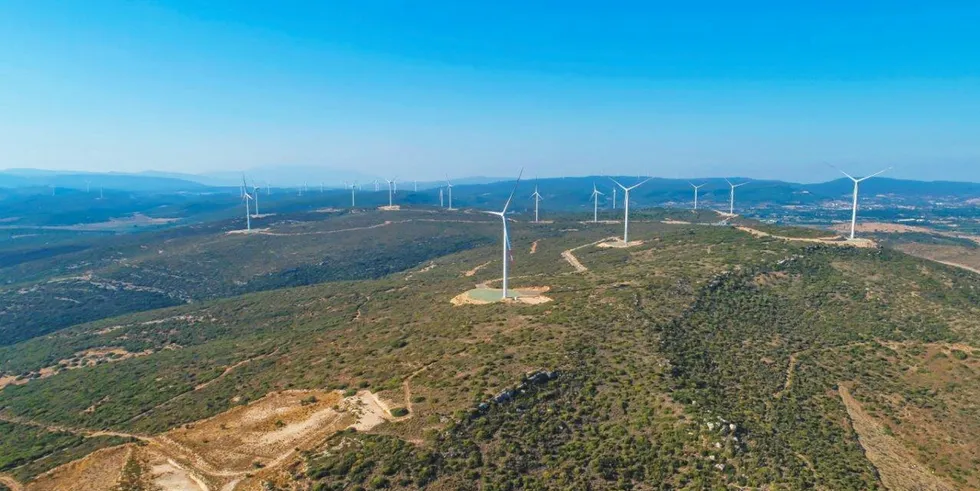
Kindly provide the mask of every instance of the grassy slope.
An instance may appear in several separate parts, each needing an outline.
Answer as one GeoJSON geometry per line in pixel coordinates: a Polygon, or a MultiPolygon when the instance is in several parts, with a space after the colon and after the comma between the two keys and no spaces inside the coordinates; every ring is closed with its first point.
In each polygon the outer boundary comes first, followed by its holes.
{"type": "MultiPolygon", "coordinates": [[[[455,489],[479,484],[486,489],[620,487],[641,482],[674,489],[777,484],[792,488],[871,489],[881,484],[846,421],[847,413],[833,389],[838,382],[880,380],[892,364],[861,365],[830,355],[867,342],[977,343],[978,279],[970,274],[889,252],[803,247],[776,240],[759,240],[729,229],[637,223],[633,233],[648,242],[631,250],[585,248],[575,253],[590,270],[578,275],[560,257],[561,251],[619,232],[618,225],[585,226],[569,221],[548,226],[514,225],[514,286],[550,285],[554,302],[537,306],[450,306],[448,299],[477,282],[497,277],[499,248],[484,247],[437,258],[431,271],[396,274],[380,280],[335,283],[273,291],[95,322],[0,350],[6,371],[36,370],[91,346],[125,346],[132,351],[152,349],[153,355],[71,371],[0,392],[0,406],[9,414],[70,426],[156,432],[214,414],[277,389],[365,386],[400,401],[402,380],[427,365],[412,381],[416,416],[407,422],[379,427],[377,435],[338,435],[328,446],[347,438],[362,442],[343,451],[310,455],[305,480],[341,487],[384,484],[455,489]],[[513,405],[493,405],[485,415],[472,413],[479,403],[534,369],[557,369],[562,377],[520,396],[513,405]],[[487,261],[495,261],[471,278],[461,273],[487,261]],[[786,383],[789,360],[796,360],[792,384],[786,383]],[[224,367],[251,359],[221,379],[224,367]],[[534,255],[528,253],[531,241],[542,238],[534,255]],[[404,443],[422,438],[422,447],[404,443]]],[[[971,470],[960,462],[942,463],[926,450],[920,456],[959,483],[972,482],[971,470]]],[[[975,428],[979,421],[968,415],[957,424],[975,428]]],[[[892,390],[907,390],[913,382],[895,381],[892,390]]],[[[859,389],[854,392],[860,400],[872,400],[859,389]]],[[[937,400],[929,392],[920,395],[926,402],[937,400]]]]}

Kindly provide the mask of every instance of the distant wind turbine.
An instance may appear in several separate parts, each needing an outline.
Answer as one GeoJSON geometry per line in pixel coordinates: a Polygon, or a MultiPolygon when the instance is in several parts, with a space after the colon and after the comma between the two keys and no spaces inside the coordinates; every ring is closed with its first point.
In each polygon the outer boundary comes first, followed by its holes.
{"type": "Polygon", "coordinates": [[[388,185],[389,195],[389,207],[393,206],[393,196],[394,190],[393,186],[395,182],[395,178],[390,180],[386,179],[388,185]]]}
{"type": "Polygon", "coordinates": [[[379,181],[376,179],[374,182],[375,192],[379,191],[379,181]]]}
{"type": "Polygon", "coordinates": [[[447,180],[448,198],[448,209],[451,210],[453,209],[452,202],[452,191],[453,185],[449,179],[449,178],[448,174],[446,180],[447,180]]]}
{"type": "Polygon", "coordinates": [[[535,189],[533,194],[531,196],[535,201],[535,217],[534,222],[537,223],[539,222],[539,203],[543,198],[538,191],[537,185],[535,185],[535,189]]]}
{"type": "Polygon", "coordinates": [[[439,193],[440,207],[444,207],[443,193],[443,189],[440,186],[439,190],[439,193]]]}
{"type": "Polygon", "coordinates": [[[614,179],[610,178],[617,185],[624,190],[624,200],[623,198],[625,214],[624,215],[624,233],[623,240],[624,244],[628,245],[628,229],[629,207],[629,192],[650,180],[653,177],[648,177],[648,178],[630,187],[623,186],[623,185],[614,179]]]}
{"type": "Polygon", "coordinates": [[[616,210],[617,204],[617,188],[613,186],[612,195],[612,208],[616,210]]]}
{"type": "Polygon", "coordinates": [[[850,231],[850,238],[852,241],[855,237],[855,232],[856,220],[858,205],[858,193],[859,183],[863,181],[879,175],[891,169],[890,167],[861,178],[855,178],[848,174],[842,170],[838,169],[840,172],[853,181],[854,185],[853,192],[852,217],[850,231]]]}
{"type": "Polygon", "coordinates": [[[86,193],[90,193],[90,188],[91,180],[85,180],[86,188],[86,193]]]}
{"type": "Polygon", "coordinates": [[[104,187],[100,186],[100,195],[99,200],[104,199],[103,188],[104,187]]]}
{"type": "Polygon", "coordinates": [[[417,192],[418,191],[417,184],[417,180],[413,180],[413,192],[417,192]]]}
{"type": "Polygon", "coordinates": [[[734,184],[726,178],[726,182],[730,185],[730,210],[729,214],[734,216],[734,206],[735,188],[742,186],[749,183],[748,181],[738,184],[734,184]]]}
{"type": "Polygon", "coordinates": [[[699,189],[707,184],[703,183],[699,185],[694,185],[694,184],[689,182],[689,183],[694,189],[694,208],[695,212],[698,208],[698,199],[699,189]]]}
{"type": "Polygon", "coordinates": [[[257,217],[259,214],[259,199],[260,189],[258,185],[256,185],[253,181],[253,190],[255,205],[255,213],[254,213],[257,217]]]}
{"type": "Polygon", "coordinates": [[[594,182],[593,187],[593,191],[591,197],[594,202],[594,223],[597,223],[597,218],[598,202],[599,196],[604,195],[603,193],[599,192],[594,182]]]}
{"type": "Polygon", "coordinates": [[[350,188],[351,192],[351,207],[354,208],[355,206],[355,190],[357,187],[356,181],[355,183],[351,184],[350,188]]]}
{"type": "Polygon", "coordinates": [[[249,201],[253,198],[248,194],[244,174],[242,180],[242,200],[245,205],[246,229],[248,231],[250,231],[250,214],[249,201]]]}
{"type": "Polygon", "coordinates": [[[511,248],[510,243],[507,226],[506,212],[519,184],[524,169],[521,169],[514,187],[501,212],[491,211],[485,211],[485,213],[495,215],[500,217],[502,221],[502,235],[503,243],[502,248],[503,252],[502,257],[503,261],[502,276],[502,299],[507,299],[508,277],[508,264],[509,252],[511,248]]]}

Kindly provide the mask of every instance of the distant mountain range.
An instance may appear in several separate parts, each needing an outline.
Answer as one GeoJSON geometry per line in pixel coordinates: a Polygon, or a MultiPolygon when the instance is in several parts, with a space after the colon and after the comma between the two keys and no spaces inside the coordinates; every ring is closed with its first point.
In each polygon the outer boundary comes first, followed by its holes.
{"type": "MultiPolygon", "coordinates": [[[[242,174],[229,172],[198,175],[152,171],[137,173],[96,173],[51,171],[32,169],[9,169],[0,172],[0,188],[40,188],[36,191],[47,193],[51,187],[84,190],[89,185],[93,191],[99,188],[131,192],[188,193],[227,192],[237,188],[242,174]]],[[[738,201],[745,204],[806,204],[831,199],[848,199],[853,188],[852,182],[844,178],[821,183],[805,184],[773,180],[753,180],[746,178],[728,178],[735,182],[750,181],[750,185],[738,188],[738,201]]],[[[375,180],[379,181],[381,190],[387,188],[384,179],[353,171],[342,172],[298,166],[254,168],[245,173],[249,184],[279,188],[296,188],[306,183],[311,190],[321,185],[333,189],[356,181],[364,191],[372,191],[375,180]]],[[[897,200],[949,200],[965,201],[980,197],[980,183],[905,180],[882,177],[861,183],[861,196],[890,195],[897,200]]],[[[555,206],[575,208],[579,194],[585,204],[594,184],[606,193],[605,199],[611,201],[613,182],[603,176],[538,179],[522,183],[518,201],[536,184],[543,196],[555,206]]],[[[496,200],[510,192],[513,179],[478,176],[453,179],[455,197],[473,207],[496,200]]],[[[633,199],[640,206],[685,202],[691,199],[693,191],[688,180],[654,178],[633,193],[633,199]]],[[[704,202],[727,202],[730,188],[723,178],[696,179],[696,183],[706,184],[699,192],[704,202]]],[[[446,185],[444,181],[421,181],[417,183],[419,192],[446,185]]],[[[416,183],[400,179],[399,191],[412,191],[416,183]]],[[[618,180],[627,186],[637,182],[636,177],[619,176],[618,180]]]]}

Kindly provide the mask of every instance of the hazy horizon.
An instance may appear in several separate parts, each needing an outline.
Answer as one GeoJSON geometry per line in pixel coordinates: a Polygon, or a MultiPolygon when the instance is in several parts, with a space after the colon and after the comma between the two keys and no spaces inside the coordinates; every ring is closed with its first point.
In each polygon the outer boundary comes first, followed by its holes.
{"type": "Polygon", "coordinates": [[[642,174],[668,178],[734,176],[817,183],[841,177],[827,162],[860,176],[894,165],[887,178],[980,182],[980,33],[980,5],[944,5],[856,7],[847,4],[734,6],[723,3],[693,6],[563,6],[559,9],[507,2],[486,6],[439,3],[410,7],[388,2],[367,6],[221,2],[55,2],[45,0],[0,6],[0,69],[7,89],[0,94],[0,153],[5,167],[76,171],[224,173],[282,164],[438,181],[447,175],[506,177],[524,166],[527,176],[642,174]]]}

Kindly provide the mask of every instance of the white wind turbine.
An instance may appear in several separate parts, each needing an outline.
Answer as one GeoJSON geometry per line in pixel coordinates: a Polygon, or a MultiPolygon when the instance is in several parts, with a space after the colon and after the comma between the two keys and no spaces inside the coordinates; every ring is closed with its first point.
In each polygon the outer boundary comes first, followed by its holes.
{"type": "Polygon", "coordinates": [[[250,218],[251,218],[249,206],[248,201],[252,199],[251,195],[247,192],[247,188],[244,175],[243,174],[242,187],[242,200],[245,205],[246,229],[248,231],[250,231],[250,218]]]}
{"type": "Polygon", "coordinates": [[[87,180],[86,178],[85,182],[86,186],[86,193],[88,193],[90,192],[90,188],[91,180],[87,180]]]}
{"type": "Polygon", "coordinates": [[[259,201],[260,187],[253,182],[253,190],[255,205],[255,213],[254,211],[255,216],[259,216],[259,201]]]}
{"type": "Polygon", "coordinates": [[[695,184],[689,182],[690,186],[692,186],[694,190],[694,211],[697,211],[698,207],[698,199],[699,189],[707,184],[703,183],[699,185],[693,185],[695,184]]]}
{"type": "Polygon", "coordinates": [[[413,192],[417,192],[418,191],[417,184],[417,180],[413,180],[413,192]]]}
{"type": "Polygon", "coordinates": [[[507,226],[506,212],[519,184],[524,169],[521,169],[514,187],[504,206],[502,211],[498,212],[492,211],[485,211],[485,213],[492,214],[500,217],[502,221],[502,236],[503,242],[502,251],[503,266],[502,283],[502,299],[507,299],[508,275],[508,253],[511,248],[510,243],[507,226]]]}
{"type": "Polygon", "coordinates": [[[749,183],[748,181],[738,184],[734,184],[726,178],[726,182],[730,185],[730,210],[729,214],[734,216],[734,206],[735,188],[742,186],[749,183]]]}
{"type": "Polygon", "coordinates": [[[544,198],[539,194],[537,185],[535,185],[535,189],[533,194],[531,196],[535,201],[535,217],[534,222],[537,223],[539,222],[539,202],[544,198]]]}
{"type": "Polygon", "coordinates": [[[389,207],[393,207],[393,196],[394,190],[393,186],[395,182],[395,178],[390,180],[386,179],[387,185],[388,183],[389,199],[389,207]]]}
{"type": "Polygon", "coordinates": [[[612,208],[616,210],[617,204],[617,188],[613,186],[612,195],[612,208]]]}
{"type": "Polygon", "coordinates": [[[610,178],[614,183],[624,190],[624,197],[623,199],[625,212],[624,215],[624,232],[623,241],[625,245],[628,245],[628,229],[629,207],[629,192],[653,178],[650,177],[630,187],[623,186],[623,185],[614,179],[610,178]]]}
{"type": "Polygon", "coordinates": [[[443,190],[442,188],[439,188],[439,193],[440,207],[444,207],[443,190]]]}
{"type": "Polygon", "coordinates": [[[449,179],[449,177],[447,174],[447,178],[448,202],[448,207],[447,209],[451,210],[453,209],[452,204],[452,191],[453,185],[449,179]]]}
{"type": "Polygon", "coordinates": [[[855,237],[855,231],[858,202],[858,193],[859,183],[863,181],[879,175],[891,169],[890,167],[861,178],[855,178],[848,174],[842,170],[838,169],[840,172],[853,181],[854,185],[853,192],[852,217],[850,231],[850,238],[852,241],[855,237]]]}
{"type": "Polygon", "coordinates": [[[354,208],[355,206],[355,190],[357,186],[356,182],[350,185],[351,197],[351,207],[354,208]]]}
{"type": "Polygon", "coordinates": [[[374,187],[375,192],[379,191],[379,181],[376,179],[374,182],[374,187]]]}
{"type": "Polygon", "coordinates": [[[598,202],[599,196],[604,195],[604,193],[599,192],[594,182],[593,187],[593,191],[591,197],[594,202],[594,223],[597,223],[597,218],[598,202]]]}

